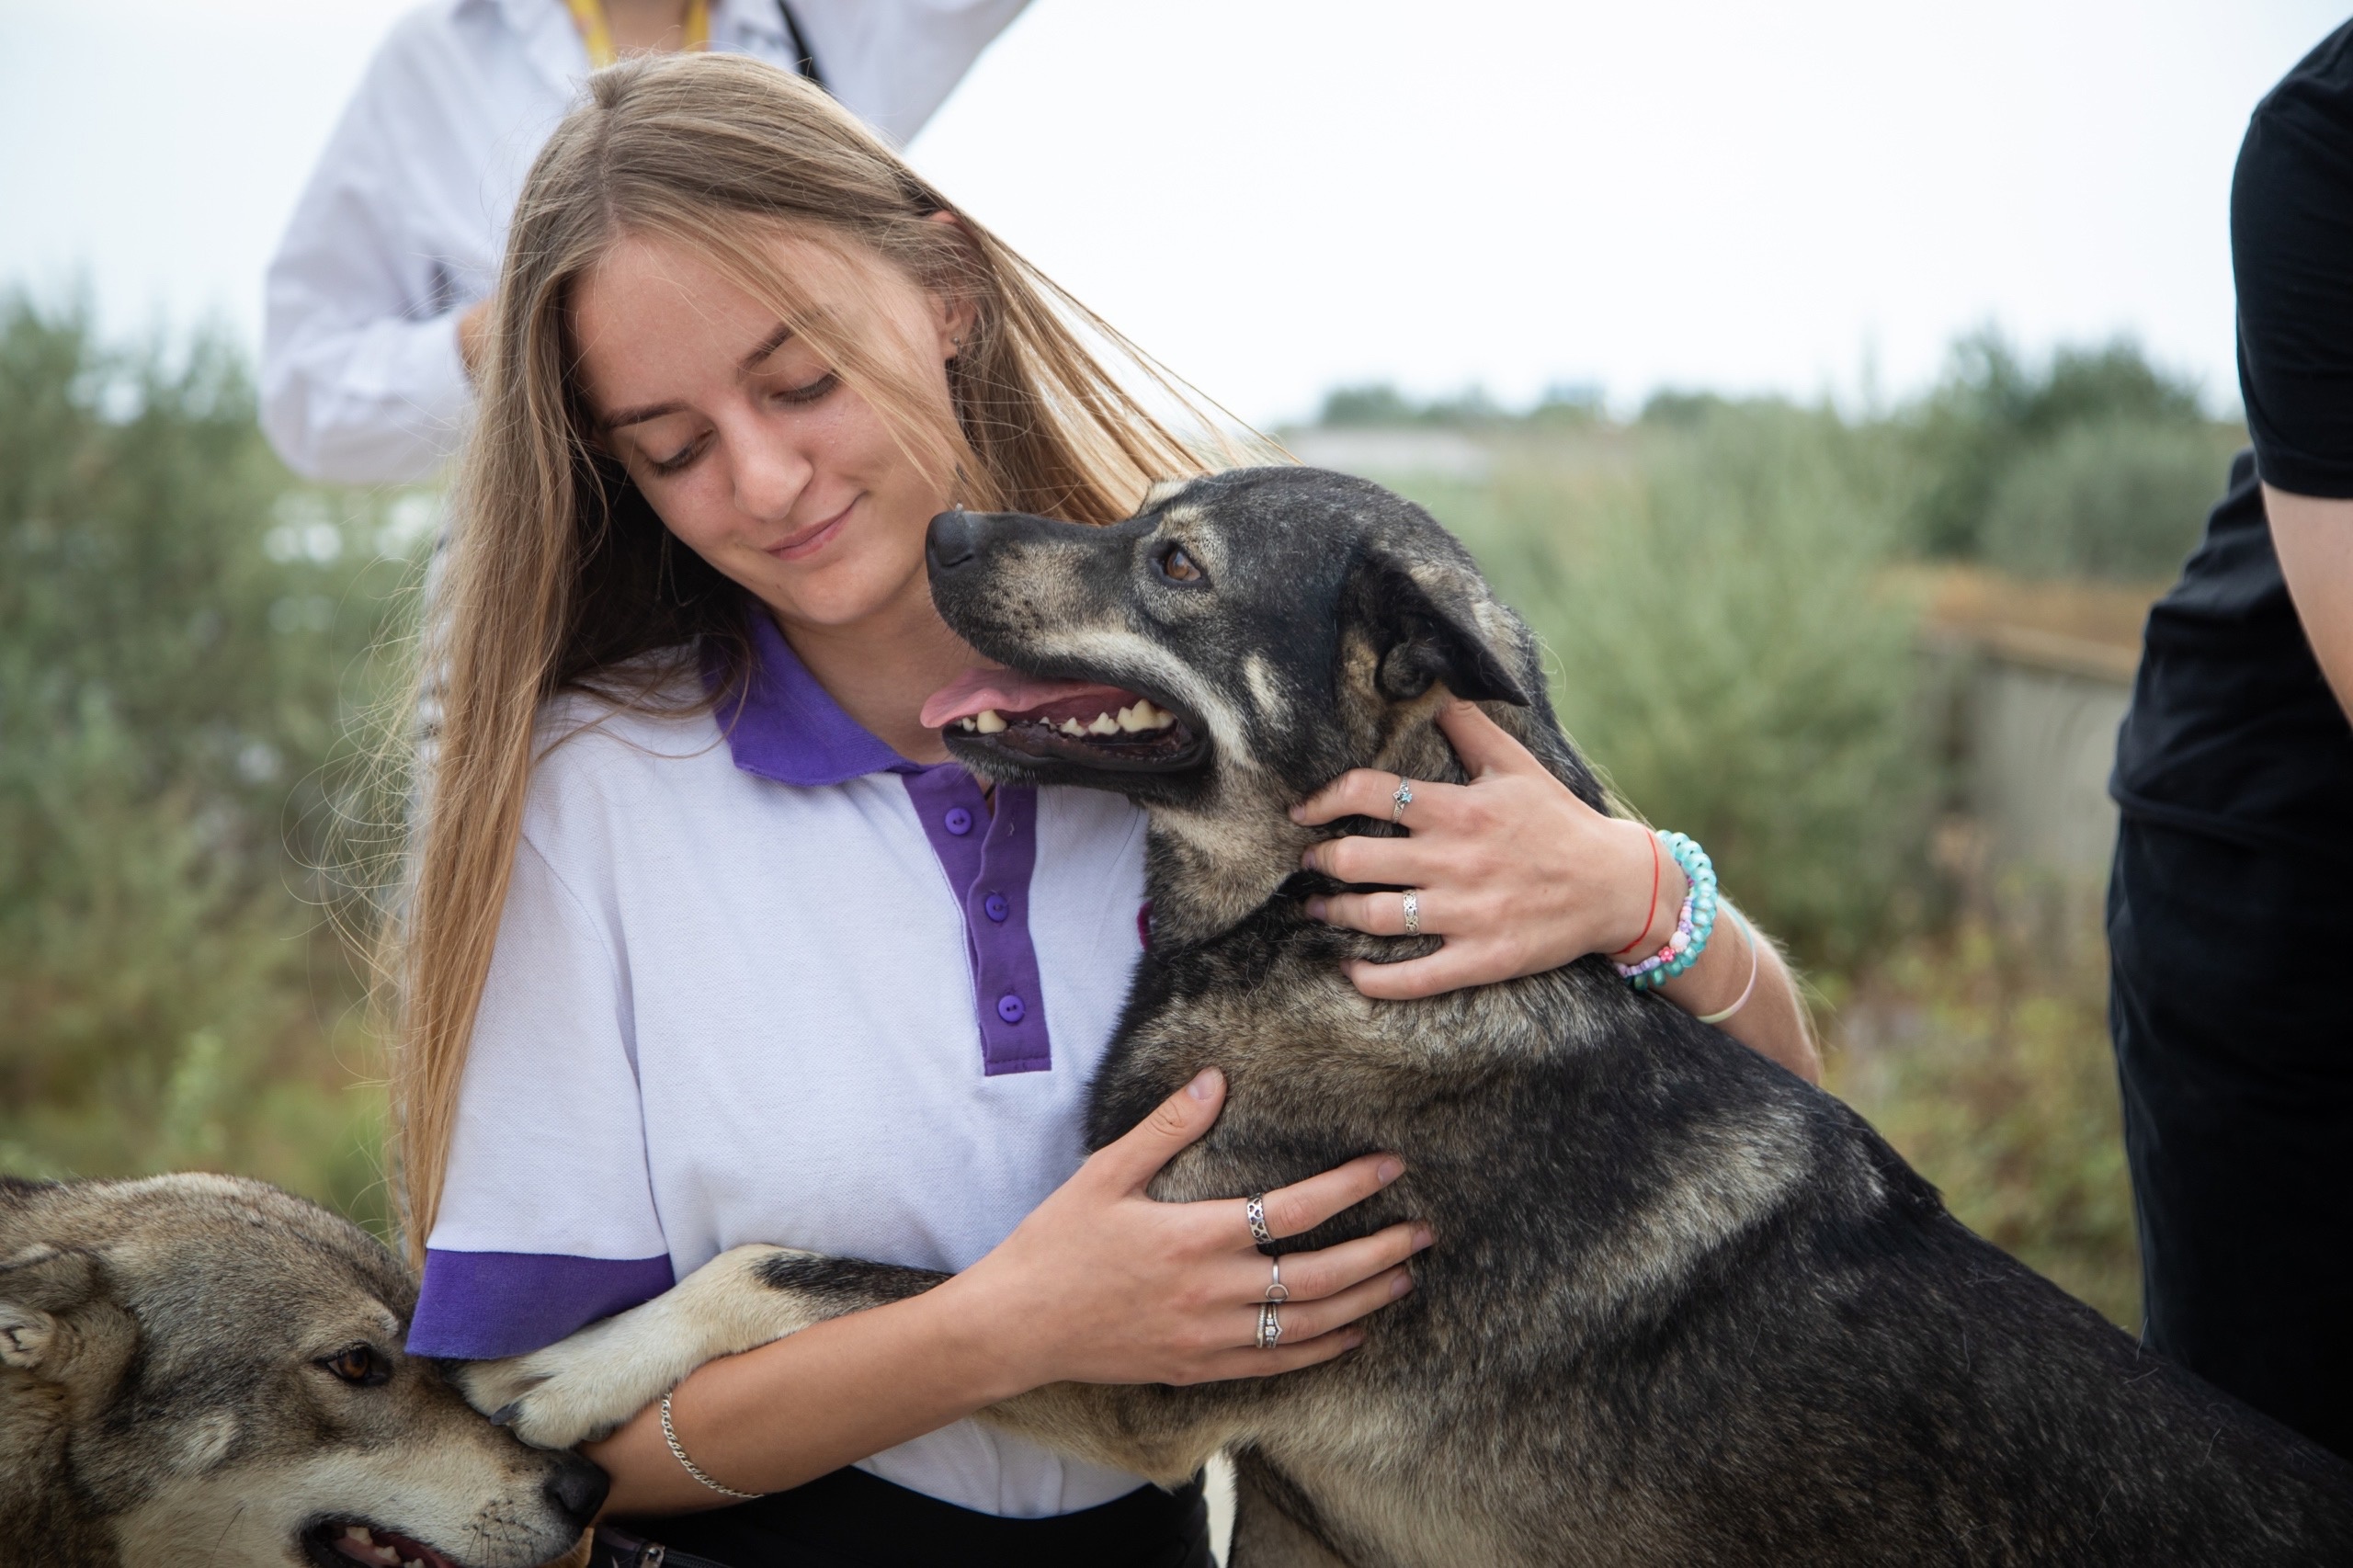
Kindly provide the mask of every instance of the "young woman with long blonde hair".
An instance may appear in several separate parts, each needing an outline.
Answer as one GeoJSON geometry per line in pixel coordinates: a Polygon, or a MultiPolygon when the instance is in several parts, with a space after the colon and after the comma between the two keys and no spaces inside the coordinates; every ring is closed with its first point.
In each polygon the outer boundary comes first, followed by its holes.
{"type": "MultiPolygon", "coordinates": [[[[1264,1272],[1243,1203],[1154,1204],[1143,1184],[1217,1115],[1224,1085],[1210,1074],[1092,1158],[1079,1142],[1083,1096],[1142,941],[1140,812],[1090,790],[981,790],[918,715],[972,660],[931,608],[922,556],[927,520],[952,503],[1108,523],[1131,513],[1153,480],[1203,471],[1208,446],[1154,416],[1088,346],[1125,347],[810,85],[756,62],[693,56],[607,70],[538,158],[512,226],[432,661],[444,691],[397,946],[403,1019],[393,1086],[407,1235],[425,1273],[411,1348],[457,1358],[517,1355],[657,1293],[726,1247],[762,1240],[956,1271],[939,1290],[707,1365],[590,1452],[614,1477],[610,1513],[660,1519],[665,1541],[721,1562],[1207,1562],[1200,1500],[1060,1458],[964,1418],[1048,1381],[1172,1381],[1279,1373],[1346,1353],[1432,1237],[1411,1224],[1285,1261],[1286,1335],[1273,1349],[1254,1345],[1264,1272]]],[[[1447,721],[1478,782],[1418,790],[1412,839],[1344,841],[1347,877],[1415,886],[1439,953],[1357,976],[1369,995],[1422,994],[1641,945],[1671,927],[1684,886],[1639,825],[1593,814],[1467,705],[1447,721]]],[[[1813,1059],[1791,985],[1768,944],[1720,939],[1665,994],[1695,1010],[1746,1000],[1726,1027],[1802,1072],[1813,1059]]],[[[1400,1163],[1377,1153],[1267,1198],[1275,1232],[1302,1233],[1396,1177],[1400,1163]]],[[[1351,774],[1300,809],[1304,821],[1387,809],[1393,778],[1351,774]]],[[[1323,917],[1369,929],[1394,928],[1394,898],[1334,898],[1323,917]]]]}

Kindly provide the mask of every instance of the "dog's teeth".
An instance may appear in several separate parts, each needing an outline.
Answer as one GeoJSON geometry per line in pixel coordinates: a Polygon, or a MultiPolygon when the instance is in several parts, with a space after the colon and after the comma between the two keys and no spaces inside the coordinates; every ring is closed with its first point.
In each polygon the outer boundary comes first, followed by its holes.
{"type": "Polygon", "coordinates": [[[981,733],[996,733],[1007,729],[1007,722],[996,710],[983,710],[973,722],[973,727],[981,733]]]}
{"type": "Polygon", "coordinates": [[[969,733],[976,730],[975,719],[969,717],[959,720],[960,726],[962,730],[969,733]]]}
{"type": "Polygon", "coordinates": [[[1074,718],[1064,719],[1059,729],[1063,733],[1073,736],[1084,736],[1087,730],[1074,718]]]}
{"type": "Polygon", "coordinates": [[[1088,733],[1099,736],[1114,734],[1120,732],[1120,726],[1109,714],[1099,712],[1087,726],[1088,733]]]}
{"type": "Polygon", "coordinates": [[[1137,705],[1138,729],[1166,729],[1175,722],[1174,715],[1157,708],[1148,699],[1142,699],[1137,705]]]}
{"type": "Polygon", "coordinates": [[[1145,727],[1138,715],[1140,704],[1125,707],[1118,710],[1116,717],[1117,727],[1122,732],[1132,733],[1145,727]]]}
{"type": "Polygon", "coordinates": [[[347,1525],[344,1533],[345,1538],[362,1545],[372,1545],[372,1535],[368,1528],[358,1525],[347,1525]]]}

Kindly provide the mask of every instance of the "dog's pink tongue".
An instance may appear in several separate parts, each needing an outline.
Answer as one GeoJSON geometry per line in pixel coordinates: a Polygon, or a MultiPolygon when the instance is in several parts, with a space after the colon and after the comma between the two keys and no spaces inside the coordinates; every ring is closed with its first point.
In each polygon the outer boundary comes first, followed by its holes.
{"type": "Polygon", "coordinates": [[[1031,710],[1063,699],[1084,697],[1113,689],[1084,681],[1041,679],[1003,667],[973,667],[927,699],[919,717],[926,728],[938,728],[991,709],[1008,714],[1031,710]]]}

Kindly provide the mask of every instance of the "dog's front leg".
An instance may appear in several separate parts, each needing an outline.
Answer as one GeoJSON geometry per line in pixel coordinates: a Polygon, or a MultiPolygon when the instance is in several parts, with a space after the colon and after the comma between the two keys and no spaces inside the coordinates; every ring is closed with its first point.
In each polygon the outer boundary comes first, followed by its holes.
{"type": "Polygon", "coordinates": [[[658,1298],[591,1325],[542,1350],[504,1359],[466,1363],[455,1374],[470,1403],[537,1447],[563,1449],[603,1437],[709,1360],[756,1347],[826,1319],[920,1294],[949,1278],[941,1273],[814,1254],[769,1245],[744,1245],[723,1253],[658,1298]]]}

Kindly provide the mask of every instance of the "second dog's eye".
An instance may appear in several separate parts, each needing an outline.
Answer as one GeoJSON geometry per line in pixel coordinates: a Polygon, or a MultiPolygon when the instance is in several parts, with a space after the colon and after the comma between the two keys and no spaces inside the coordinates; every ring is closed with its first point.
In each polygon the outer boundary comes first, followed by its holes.
{"type": "Polygon", "coordinates": [[[1163,574],[1172,581],[1190,583],[1201,580],[1205,574],[1181,546],[1173,546],[1159,558],[1158,564],[1163,574]]]}
{"type": "Polygon", "coordinates": [[[361,1344],[353,1346],[321,1360],[320,1364],[344,1382],[354,1386],[377,1387],[390,1380],[391,1367],[370,1346],[361,1344]]]}

